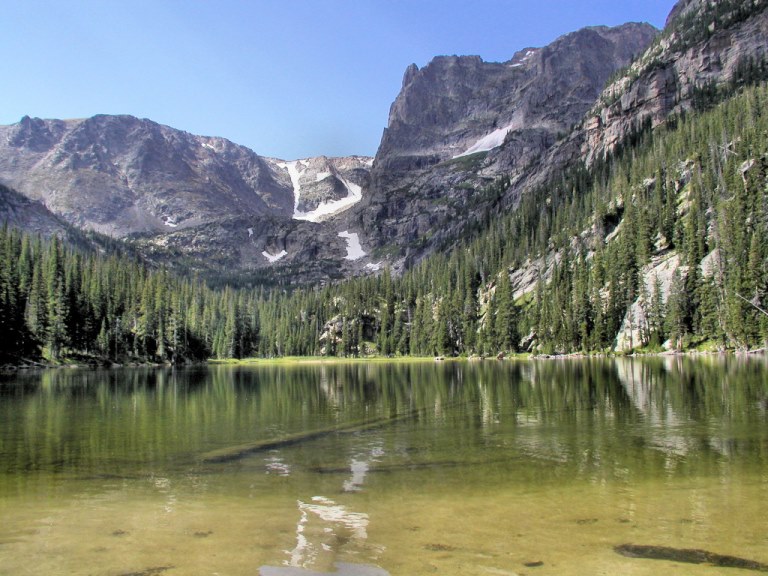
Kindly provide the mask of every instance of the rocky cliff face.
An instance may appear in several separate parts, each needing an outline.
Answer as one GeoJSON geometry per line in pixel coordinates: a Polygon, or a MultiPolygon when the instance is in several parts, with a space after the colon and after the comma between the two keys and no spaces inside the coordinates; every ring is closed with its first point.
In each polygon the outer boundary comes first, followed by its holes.
{"type": "Polygon", "coordinates": [[[198,136],[130,116],[98,116],[83,120],[44,120],[25,117],[16,125],[0,127],[0,181],[70,225],[120,238],[132,238],[149,253],[190,256],[214,267],[225,267],[233,270],[275,268],[278,261],[312,280],[350,271],[352,263],[345,259],[346,241],[337,234],[343,230],[332,219],[358,201],[367,182],[371,162],[370,158],[320,158],[289,162],[261,157],[252,151],[222,138],[198,136]],[[327,272],[318,269],[321,261],[327,272]]]}
{"type": "Polygon", "coordinates": [[[658,31],[648,24],[627,24],[616,28],[598,27],[587,28],[564,36],[544,48],[527,48],[519,51],[507,62],[485,62],[477,56],[438,57],[421,70],[413,65],[406,70],[401,91],[391,108],[388,125],[376,156],[375,173],[422,167],[459,156],[491,150],[502,145],[507,135],[529,130],[544,130],[554,135],[570,129],[593,104],[610,75],[645,49],[658,31]]]}
{"type": "Polygon", "coordinates": [[[562,37],[544,48],[528,48],[518,51],[507,63],[485,62],[478,57],[439,57],[420,70],[413,64],[404,75],[403,86],[390,111],[390,118],[372,169],[370,190],[357,210],[352,211],[371,244],[382,254],[419,258],[459,234],[463,226],[479,217],[509,191],[496,189],[496,178],[502,174],[513,184],[584,117],[611,75],[647,47],[658,32],[648,24],[628,24],[614,28],[601,27],[587,28],[562,37]]]}
{"type": "Polygon", "coordinates": [[[0,222],[25,230],[34,234],[39,234],[44,237],[49,237],[54,234],[65,234],[69,227],[39,203],[30,200],[24,196],[0,184],[0,222]]]}
{"type": "Polygon", "coordinates": [[[664,31],[648,50],[605,89],[586,121],[583,154],[590,161],[609,152],[646,122],[655,126],[665,121],[669,116],[690,110],[697,95],[713,88],[736,80],[745,62],[763,62],[768,56],[768,2],[764,0],[722,0],[716,3],[705,0],[683,0],[672,9],[664,31]]]}

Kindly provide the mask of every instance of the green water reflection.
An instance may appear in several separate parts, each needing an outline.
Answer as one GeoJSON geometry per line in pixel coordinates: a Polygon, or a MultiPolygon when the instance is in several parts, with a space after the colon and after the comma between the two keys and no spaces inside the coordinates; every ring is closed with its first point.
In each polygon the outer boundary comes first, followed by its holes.
{"type": "MultiPolygon", "coordinates": [[[[167,574],[255,574],[264,565],[330,570],[336,561],[375,565],[395,574],[520,574],[535,568],[539,574],[624,573],[651,574],[661,569],[655,562],[617,557],[611,547],[628,541],[705,548],[767,561],[768,463],[768,372],[764,358],[673,358],[583,361],[355,364],[173,369],[58,370],[1,377],[0,395],[0,574],[23,574],[31,560],[46,573],[127,574],[163,568],[167,574]],[[221,464],[205,461],[205,453],[290,437],[296,442],[247,453],[221,464]],[[299,434],[319,430],[325,432],[302,441],[299,434]]],[[[706,573],[705,567],[686,566],[676,573],[706,573]]]]}

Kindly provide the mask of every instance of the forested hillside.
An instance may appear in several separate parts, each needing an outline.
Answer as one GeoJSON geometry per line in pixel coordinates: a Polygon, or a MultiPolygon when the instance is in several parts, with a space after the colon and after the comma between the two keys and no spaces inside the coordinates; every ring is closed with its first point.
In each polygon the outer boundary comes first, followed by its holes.
{"type": "MultiPolygon", "coordinates": [[[[525,196],[512,213],[490,220],[487,230],[443,255],[433,257],[400,279],[358,280],[321,293],[300,293],[285,302],[297,320],[306,312],[322,308],[333,321],[323,336],[336,336],[334,354],[356,354],[370,331],[379,354],[489,354],[520,351],[549,353],[613,351],[622,326],[629,323],[638,336],[629,348],[659,350],[662,344],[678,349],[700,346],[719,349],[760,347],[768,338],[767,294],[768,156],[768,90],[765,86],[742,88],[758,79],[765,67],[750,62],[734,84],[711,90],[696,104],[698,111],[675,119],[653,131],[647,126],[636,133],[611,157],[587,167],[577,167],[525,196]],[[660,262],[672,261],[666,288],[656,270],[660,262]],[[320,298],[323,306],[305,306],[306,299],[320,298]]],[[[306,342],[286,328],[276,341],[284,342],[289,354],[319,350],[319,342],[306,342]]]]}
{"type": "MultiPolygon", "coordinates": [[[[17,362],[21,359],[178,362],[216,357],[307,355],[461,355],[527,351],[541,353],[646,349],[705,347],[741,349],[764,346],[768,335],[768,277],[768,92],[765,62],[745,61],[737,78],[727,86],[703,86],[693,113],[675,117],[656,129],[644,125],[608,158],[574,168],[523,196],[518,206],[506,214],[488,213],[477,229],[467,231],[463,243],[449,247],[397,278],[385,270],[377,276],[291,292],[258,288],[210,288],[196,277],[181,277],[114,250],[98,251],[72,247],[57,239],[46,240],[5,227],[0,230],[0,327],[3,335],[2,362],[17,362]],[[630,343],[616,346],[620,335],[630,343]]],[[[505,183],[500,181],[477,193],[490,194],[505,183]]]]}

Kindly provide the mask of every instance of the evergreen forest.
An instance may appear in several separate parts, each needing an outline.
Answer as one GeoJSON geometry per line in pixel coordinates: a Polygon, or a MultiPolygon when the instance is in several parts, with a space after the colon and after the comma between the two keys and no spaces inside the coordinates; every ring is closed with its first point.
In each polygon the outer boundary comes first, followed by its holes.
{"type": "Polygon", "coordinates": [[[214,287],[195,275],[172,272],[115,247],[96,250],[52,238],[45,239],[5,226],[0,229],[0,362],[186,362],[217,358],[301,356],[458,356],[521,353],[604,353],[617,350],[617,335],[630,339],[621,351],[659,351],[665,348],[722,350],[766,347],[768,334],[768,87],[762,82],[765,66],[746,66],[739,82],[725,87],[705,86],[697,93],[693,110],[654,129],[645,124],[608,158],[573,167],[519,199],[514,207],[498,211],[483,227],[396,277],[385,269],[376,276],[355,278],[323,287],[214,287]]]}

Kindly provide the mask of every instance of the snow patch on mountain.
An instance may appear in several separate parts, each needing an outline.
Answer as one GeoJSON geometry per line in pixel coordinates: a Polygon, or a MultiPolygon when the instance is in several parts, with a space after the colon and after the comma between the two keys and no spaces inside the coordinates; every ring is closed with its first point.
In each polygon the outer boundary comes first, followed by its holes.
{"type": "Polygon", "coordinates": [[[458,158],[480,152],[486,152],[498,147],[503,144],[508,133],[519,128],[519,121],[516,120],[511,123],[488,134],[482,137],[462,153],[453,157],[458,158]]]}
{"type": "Polygon", "coordinates": [[[300,177],[300,172],[298,168],[299,161],[293,161],[287,162],[278,163],[278,166],[283,169],[287,170],[293,187],[294,197],[294,215],[298,210],[298,206],[301,192],[300,177]]]}
{"type": "Polygon", "coordinates": [[[279,253],[275,255],[263,250],[262,254],[270,263],[274,263],[278,261],[287,255],[287,250],[283,250],[279,253]]]}
{"type": "Polygon", "coordinates": [[[511,68],[516,68],[524,66],[529,59],[537,52],[533,49],[530,49],[525,52],[523,56],[518,59],[514,63],[507,65],[511,68]]]}
{"type": "Polygon", "coordinates": [[[348,193],[348,197],[333,201],[320,203],[315,210],[308,212],[302,212],[297,209],[294,212],[293,218],[297,220],[304,220],[312,222],[318,222],[326,218],[339,213],[351,207],[362,199],[362,190],[361,186],[355,184],[339,176],[337,176],[347,189],[348,193]]]}
{"type": "Polygon", "coordinates": [[[347,254],[345,259],[353,261],[365,257],[367,253],[363,250],[357,233],[351,233],[347,231],[338,232],[338,236],[347,240],[347,254]]]}
{"type": "MultiPolygon", "coordinates": [[[[314,222],[319,222],[329,217],[348,209],[362,199],[362,187],[336,174],[339,179],[348,191],[348,196],[340,199],[321,203],[312,211],[305,212],[298,209],[302,193],[301,180],[303,174],[309,165],[309,161],[303,160],[287,162],[281,162],[277,164],[280,168],[287,170],[293,187],[294,197],[294,206],[293,219],[314,222]]],[[[319,182],[334,175],[328,171],[316,174],[315,181],[319,182]]]]}

